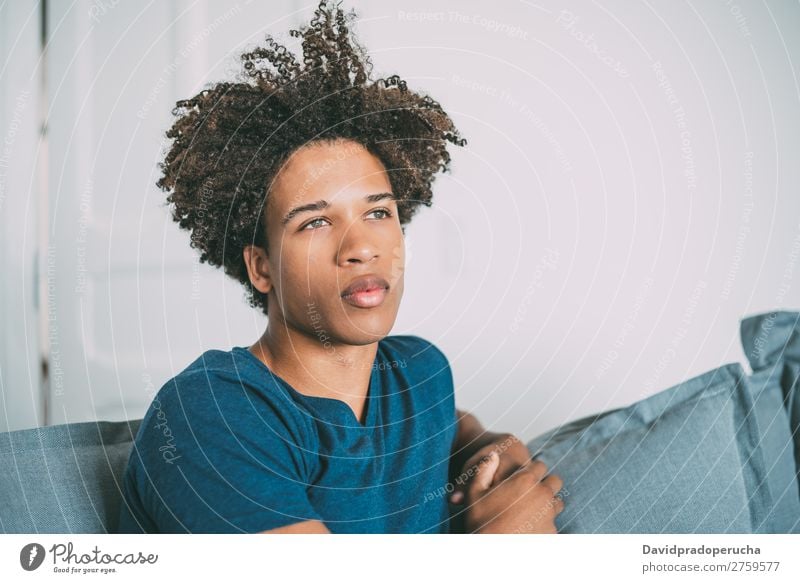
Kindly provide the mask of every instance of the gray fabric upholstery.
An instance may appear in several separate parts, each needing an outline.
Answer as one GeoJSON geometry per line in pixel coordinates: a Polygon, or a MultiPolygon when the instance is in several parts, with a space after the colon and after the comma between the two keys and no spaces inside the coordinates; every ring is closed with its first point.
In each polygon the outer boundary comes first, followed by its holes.
{"type": "Polygon", "coordinates": [[[115,532],[121,503],[121,480],[141,419],[124,422],[90,422],[50,426],[0,434],[0,531],[7,533],[98,533],[115,532]]]}

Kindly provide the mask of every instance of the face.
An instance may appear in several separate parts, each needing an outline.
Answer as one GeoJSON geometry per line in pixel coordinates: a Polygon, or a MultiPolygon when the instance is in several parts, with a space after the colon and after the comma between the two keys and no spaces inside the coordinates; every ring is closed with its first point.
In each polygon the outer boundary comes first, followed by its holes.
{"type": "Polygon", "coordinates": [[[269,252],[252,246],[244,251],[252,285],[267,295],[270,325],[284,326],[315,337],[321,342],[361,345],[373,343],[386,336],[394,325],[403,292],[405,251],[404,236],[399,220],[397,206],[387,172],[380,160],[358,143],[341,140],[333,144],[317,143],[303,147],[294,153],[280,171],[269,194],[265,212],[269,252]],[[342,296],[349,284],[367,276],[376,278],[364,282],[365,291],[342,296]]]}

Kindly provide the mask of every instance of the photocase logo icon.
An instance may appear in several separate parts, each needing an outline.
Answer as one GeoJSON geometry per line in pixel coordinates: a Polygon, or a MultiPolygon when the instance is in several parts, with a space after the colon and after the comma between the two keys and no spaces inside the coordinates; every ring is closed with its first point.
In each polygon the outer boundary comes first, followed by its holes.
{"type": "Polygon", "coordinates": [[[37,543],[29,543],[23,547],[20,553],[20,563],[23,569],[27,571],[32,571],[38,568],[43,562],[45,558],[45,550],[43,546],[37,543]]]}

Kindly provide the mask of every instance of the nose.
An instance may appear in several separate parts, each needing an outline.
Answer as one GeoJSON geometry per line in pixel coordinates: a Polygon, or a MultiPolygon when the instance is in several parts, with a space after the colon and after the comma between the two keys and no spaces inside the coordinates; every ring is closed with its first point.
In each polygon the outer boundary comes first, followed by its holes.
{"type": "Polygon", "coordinates": [[[374,240],[374,234],[370,233],[369,225],[365,225],[357,220],[347,230],[343,236],[340,244],[337,261],[340,266],[345,267],[350,264],[355,263],[367,263],[375,259],[379,256],[378,247],[374,240]]]}

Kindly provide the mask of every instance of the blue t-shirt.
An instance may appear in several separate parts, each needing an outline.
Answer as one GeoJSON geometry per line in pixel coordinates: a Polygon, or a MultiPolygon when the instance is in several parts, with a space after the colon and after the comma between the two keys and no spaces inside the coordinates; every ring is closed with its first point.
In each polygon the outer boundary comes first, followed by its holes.
{"type": "Polygon", "coordinates": [[[445,533],[449,531],[447,488],[449,456],[457,427],[452,376],[447,358],[435,345],[415,335],[396,335],[380,340],[372,369],[363,426],[344,400],[303,395],[274,373],[245,347],[234,347],[231,351],[209,350],[161,388],[146,413],[135,440],[124,477],[119,532],[202,533],[239,532],[255,533],[310,519],[322,520],[333,533],[445,533]]]}

